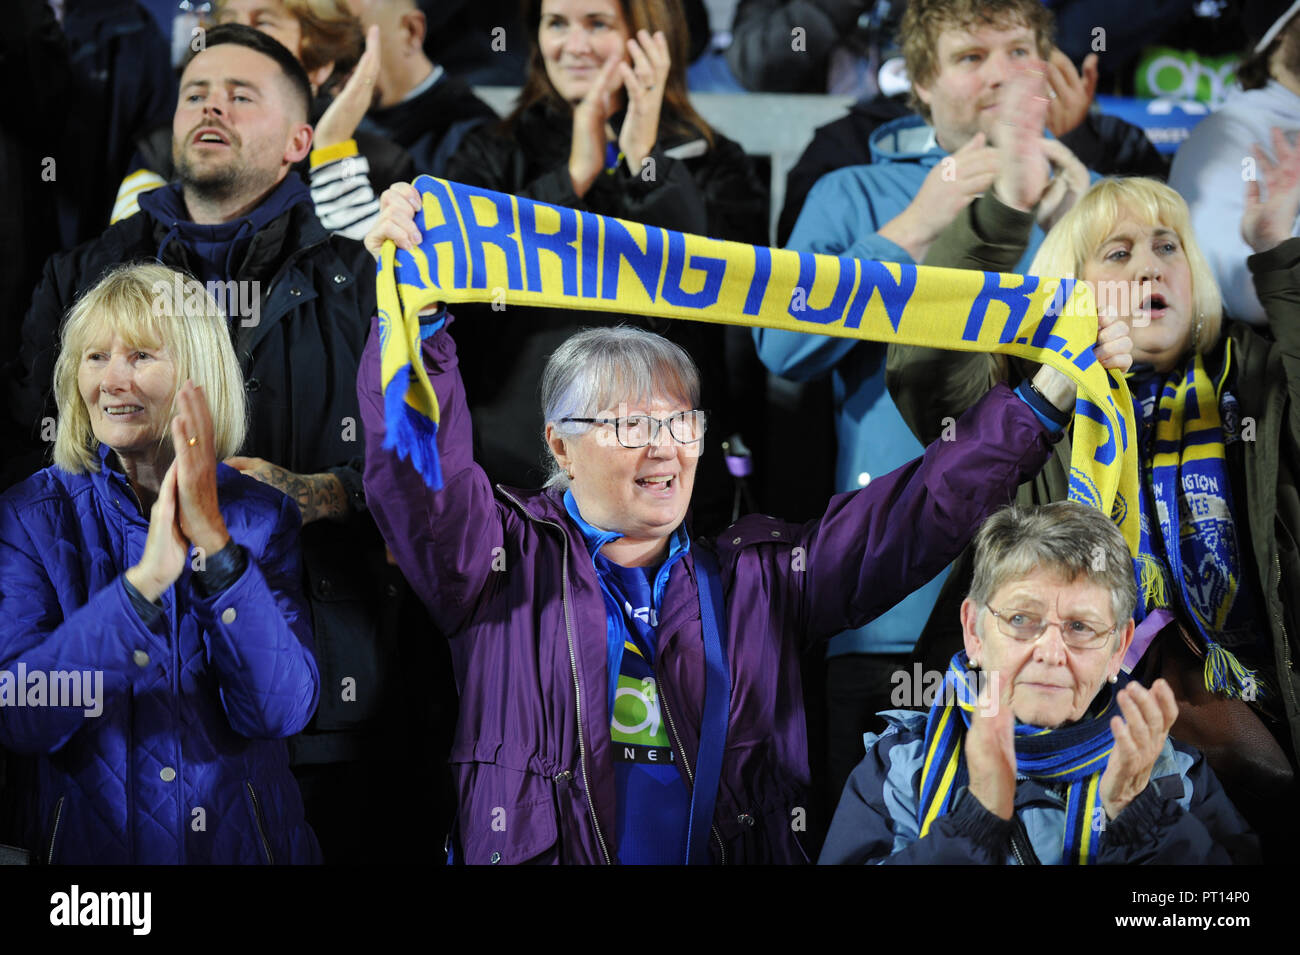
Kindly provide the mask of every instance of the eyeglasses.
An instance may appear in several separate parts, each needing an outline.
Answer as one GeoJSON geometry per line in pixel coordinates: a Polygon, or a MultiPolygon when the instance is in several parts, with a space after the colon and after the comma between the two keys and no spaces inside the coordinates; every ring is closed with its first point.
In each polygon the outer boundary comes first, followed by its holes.
{"type": "Polygon", "coordinates": [[[648,415],[635,415],[613,418],[563,417],[560,422],[613,425],[617,439],[622,446],[631,449],[639,449],[658,441],[661,426],[666,425],[672,438],[680,444],[688,445],[697,443],[702,440],[707,426],[706,413],[702,410],[690,410],[675,413],[662,420],[648,415]]]}
{"type": "MultiPolygon", "coordinates": [[[[1032,642],[1037,640],[1053,622],[1041,615],[1018,610],[1005,610],[1000,613],[986,603],[986,607],[998,622],[998,629],[1005,635],[1020,642],[1032,642]]],[[[1098,630],[1092,623],[1080,620],[1064,620],[1058,624],[1064,643],[1074,649],[1097,649],[1119,628],[1117,624],[1104,631],[1098,630]]]]}

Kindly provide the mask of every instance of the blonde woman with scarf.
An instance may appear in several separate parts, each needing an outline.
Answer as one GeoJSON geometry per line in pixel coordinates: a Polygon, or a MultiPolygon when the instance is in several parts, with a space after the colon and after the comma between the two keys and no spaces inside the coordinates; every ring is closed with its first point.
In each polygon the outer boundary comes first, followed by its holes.
{"type": "MultiPolygon", "coordinates": [[[[1246,815],[1278,847],[1294,838],[1294,826],[1284,809],[1294,779],[1286,754],[1300,739],[1300,682],[1293,672],[1290,640],[1300,631],[1300,501],[1295,492],[1300,456],[1300,240],[1289,237],[1300,206],[1300,152],[1276,134],[1272,156],[1256,150],[1257,179],[1245,182],[1246,211],[1240,228],[1255,253],[1247,262],[1270,319],[1267,330],[1224,319],[1218,287],[1190,227],[1186,203],[1171,188],[1150,179],[1105,179],[1092,186],[1048,235],[1029,269],[1034,275],[1076,275],[1091,286],[1101,318],[1099,360],[1131,351],[1127,373],[1141,460],[1142,543],[1134,568],[1139,584],[1136,633],[1124,666],[1147,678],[1168,675],[1185,707],[1172,735],[1201,747],[1246,815]]],[[[1023,130],[1004,145],[1000,174],[991,191],[972,204],[933,247],[925,263],[1008,272],[1024,249],[1037,198],[1052,189],[1034,138],[1023,130]]],[[[990,355],[958,355],[931,349],[890,348],[888,383],[901,411],[922,440],[998,380],[1017,379],[1025,370],[990,355]]],[[[1043,503],[1066,498],[1068,440],[1036,480],[1020,488],[1019,503],[1043,503]]],[[[924,641],[926,660],[946,659],[956,645],[955,627],[933,616],[924,641]]],[[[969,552],[950,586],[958,599],[970,576],[969,552]]],[[[937,604],[951,619],[954,594],[937,604]]]]}

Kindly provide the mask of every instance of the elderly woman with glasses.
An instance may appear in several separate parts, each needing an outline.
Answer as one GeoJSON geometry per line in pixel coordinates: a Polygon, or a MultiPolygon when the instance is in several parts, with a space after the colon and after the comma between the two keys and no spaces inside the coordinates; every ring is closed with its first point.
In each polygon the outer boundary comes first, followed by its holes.
{"type": "MultiPolygon", "coordinates": [[[[884,611],[947,564],[988,516],[1045,460],[1057,426],[1006,385],[994,389],[955,425],[956,440],[934,443],[920,459],[831,501],[822,517],[801,525],[757,515],[745,517],[713,540],[691,537],[688,516],[708,417],[699,409],[700,375],[684,350],[660,336],[628,327],[590,329],[570,337],[552,353],[541,381],[542,420],[553,471],[543,491],[493,486],[475,459],[450,317],[436,313],[425,320],[421,355],[442,411],[436,441],[445,486],[434,492],[386,442],[377,324],[362,358],[357,388],[367,433],[365,479],[369,505],[395,559],[449,639],[461,694],[461,710],[451,757],[460,801],[453,855],[471,863],[574,862],[805,862],[817,851],[816,820],[807,817],[809,770],[799,666],[801,655],[818,642],[884,611]]],[[[387,190],[380,224],[366,240],[373,252],[388,238],[410,249],[418,197],[408,184],[387,190]]],[[[1073,385],[1046,368],[1034,382],[1061,410],[1073,407],[1073,385]]]]}
{"type": "Polygon", "coordinates": [[[938,696],[928,712],[889,711],[890,729],[875,738],[846,786],[821,855],[821,863],[974,864],[1196,864],[1258,861],[1258,844],[1199,752],[1168,737],[1178,711],[1170,686],[1161,678],[1148,689],[1121,674],[1121,662],[1133,638],[1136,585],[1121,531],[1102,513],[1072,501],[1031,508],[1008,507],[988,519],[975,538],[975,574],[960,615],[966,649],[954,655],[938,696]]]}

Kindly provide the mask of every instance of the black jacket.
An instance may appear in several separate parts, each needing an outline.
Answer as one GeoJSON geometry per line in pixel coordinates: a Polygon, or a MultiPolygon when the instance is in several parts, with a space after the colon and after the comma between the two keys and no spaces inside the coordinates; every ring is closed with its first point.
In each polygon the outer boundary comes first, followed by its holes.
{"type": "MultiPolygon", "coordinates": [[[[337,475],[347,490],[351,511],[343,521],[321,520],[302,528],[304,587],[311,605],[322,690],[320,705],[309,732],[290,741],[295,762],[328,762],[374,756],[401,746],[394,731],[378,732],[390,707],[401,705],[404,695],[393,691],[393,680],[403,672],[398,659],[395,608],[404,586],[396,570],[387,564],[384,547],[365,506],[361,472],[364,450],[355,387],[358,364],[375,304],[374,262],[359,242],[325,232],[307,202],[295,204],[255,235],[235,277],[259,283],[260,315],[233,323],[232,332],[249,399],[250,427],[242,453],[257,456],[301,474],[329,471],[337,475]],[[340,688],[348,676],[355,680],[355,701],[344,700],[340,688]]],[[[168,230],[143,211],[109,228],[97,239],[50,258],[23,325],[20,355],[4,369],[10,408],[21,431],[39,441],[41,418],[54,418],[51,384],[61,322],[76,299],[114,265],[154,259],[168,230]]],[[[36,444],[21,463],[11,462],[6,477],[9,484],[44,465],[48,446],[36,444]]],[[[189,270],[192,255],[175,237],[162,249],[163,264],[189,270]]]]}
{"type": "MultiPolygon", "coordinates": [[[[455,333],[476,432],[477,458],[494,481],[524,487],[538,487],[545,475],[538,381],[548,355],[567,337],[585,326],[626,323],[656,330],[686,349],[701,368],[703,407],[712,412],[695,494],[695,529],[703,531],[730,523],[731,483],[723,464],[720,442],[736,431],[756,432],[759,424],[747,415],[762,402],[754,399],[762,379],[746,329],[734,330],[700,322],[655,320],[624,315],[508,307],[504,310],[461,304],[455,333]]],[[[712,149],[699,137],[664,138],[651,153],[645,175],[631,175],[623,164],[613,174],[602,174],[581,200],[574,192],[568,170],[572,123],[569,110],[539,102],[527,110],[508,133],[502,124],[483,125],[468,133],[448,167],[447,179],[547,202],[679,231],[766,245],[767,191],[751,161],[737,144],[716,133],[712,149]]]]}
{"type": "MultiPolygon", "coordinates": [[[[490,106],[476,96],[466,83],[452,75],[444,75],[429,88],[410,100],[400,102],[390,107],[370,109],[357,132],[376,131],[407,151],[414,163],[415,174],[443,175],[449,157],[454,154],[463,136],[477,124],[494,119],[496,115],[490,106]]],[[[389,179],[376,188],[376,196],[395,181],[410,181],[415,175],[406,175],[389,179]]]]}

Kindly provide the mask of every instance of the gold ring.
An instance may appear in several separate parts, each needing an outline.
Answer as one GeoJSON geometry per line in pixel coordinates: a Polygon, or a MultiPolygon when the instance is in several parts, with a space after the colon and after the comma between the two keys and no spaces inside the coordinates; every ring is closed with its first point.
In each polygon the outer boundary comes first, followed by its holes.
{"type": "Polygon", "coordinates": [[[192,447],[196,446],[198,442],[198,438],[195,436],[191,436],[187,442],[188,446],[192,447]]]}

